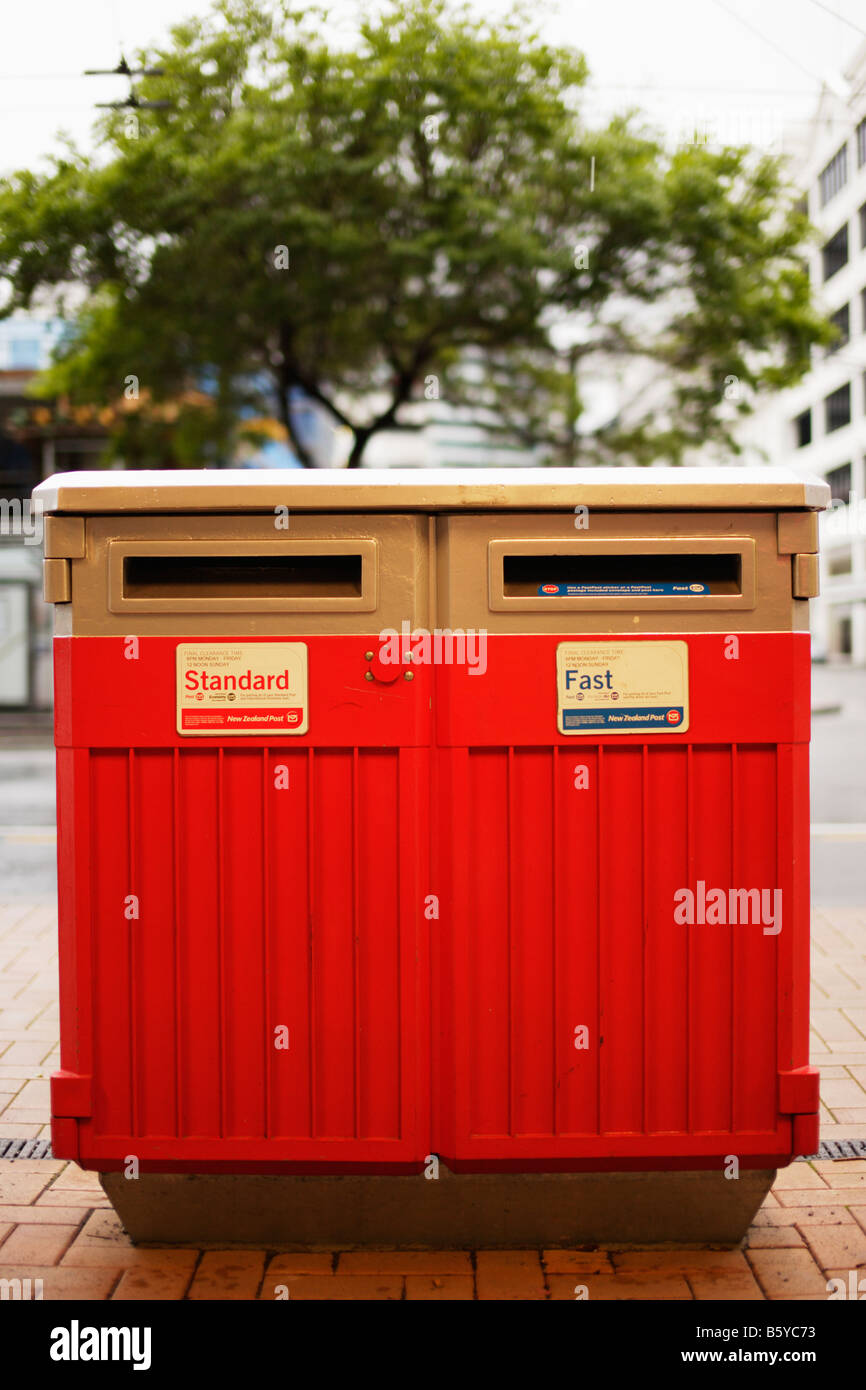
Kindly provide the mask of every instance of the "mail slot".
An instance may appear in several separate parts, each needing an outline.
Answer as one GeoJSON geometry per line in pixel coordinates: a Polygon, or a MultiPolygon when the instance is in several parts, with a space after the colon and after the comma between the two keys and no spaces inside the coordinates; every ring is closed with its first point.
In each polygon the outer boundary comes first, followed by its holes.
{"type": "Polygon", "coordinates": [[[254,553],[247,555],[165,555],[148,553],[124,556],[122,586],[123,598],[158,597],[171,601],[193,595],[226,601],[239,597],[297,597],[304,600],[316,597],[357,597],[362,593],[362,558],[360,554],[323,555],[318,553],[305,554],[293,552],[276,556],[254,553]]]}
{"type": "Polygon", "coordinates": [[[614,610],[619,606],[643,611],[681,608],[693,612],[709,608],[738,609],[755,607],[755,541],[754,537],[680,540],[641,536],[618,539],[491,540],[487,546],[491,607],[503,612],[518,606],[521,611],[548,610],[554,605],[561,609],[565,598],[578,611],[592,606],[614,610]]]}

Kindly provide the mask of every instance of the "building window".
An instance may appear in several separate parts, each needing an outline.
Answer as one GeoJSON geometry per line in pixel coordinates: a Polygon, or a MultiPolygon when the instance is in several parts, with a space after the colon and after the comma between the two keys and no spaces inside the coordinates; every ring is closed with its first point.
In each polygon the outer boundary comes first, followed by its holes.
{"type": "Polygon", "coordinates": [[[823,279],[827,280],[837,273],[848,261],[848,228],[846,222],[825,244],[822,249],[823,279]]]}
{"type": "Polygon", "coordinates": [[[827,566],[828,576],[834,577],[852,574],[852,551],[848,548],[843,550],[832,552],[828,555],[827,566]]]}
{"type": "Polygon", "coordinates": [[[860,234],[860,239],[861,249],[866,249],[866,202],[859,208],[860,234]]]}
{"type": "Polygon", "coordinates": [[[852,478],[852,467],[850,462],[828,471],[825,475],[825,479],[829,486],[832,500],[847,505],[851,494],[852,478]]]}
{"type": "Polygon", "coordinates": [[[857,160],[858,164],[858,168],[866,164],[866,117],[858,125],[856,129],[857,160]]]}
{"type": "Polygon", "coordinates": [[[811,409],[808,409],[794,419],[793,424],[797,448],[804,447],[810,444],[812,440],[812,432],[811,409]]]}
{"type": "Polygon", "coordinates": [[[823,208],[847,182],[847,143],[841,147],[819,175],[820,199],[823,208]]]}
{"type": "Polygon", "coordinates": [[[809,206],[808,193],[804,193],[802,197],[797,200],[794,205],[794,211],[807,218],[809,214],[809,206]]]}
{"type": "Polygon", "coordinates": [[[838,335],[828,347],[827,351],[829,355],[835,352],[849,342],[850,336],[850,317],[849,306],[845,305],[830,316],[830,321],[833,325],[838,335]]]}
{"type": "Polygon", "coordinates": [[[853,640],[852,619],[850,614],[842,614],[836,621],[836,628],[834,648],[836,654],[846,657],[852,656],[853,640]]]}
{"type": "Polygon", "coordinates": [[[851,389],[850,382],[830,394],[824,399],[825,413],[825,433],[830,433],[849,424],[851,419],[851,389]]]}
{"type": "Polygon", "coordinates": [[[38,339],[13,338],[9,345],[9,364],[11,369],[38,369],[40,362],[40,343],[38,339]]]}

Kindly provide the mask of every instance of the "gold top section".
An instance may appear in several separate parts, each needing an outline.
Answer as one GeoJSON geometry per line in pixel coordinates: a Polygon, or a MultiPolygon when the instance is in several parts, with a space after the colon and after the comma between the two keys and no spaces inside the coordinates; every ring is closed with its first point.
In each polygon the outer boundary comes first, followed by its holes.
{"type": "Polygon", "coordinates": [[[34,490],[46,513],[108,514],[125,513],[218,513],[269,512],[282,505],[296,511],[369,513],[378,511],[473,512],[492,510],[571,510],[579,505],[598,510],[779,510],[822,510],[829,502],[829,487],[818,478],[803,478],[791,470],[769,468],[645,468],[430,469],[287,470],[85,471],[53,475],[34,490]]]}

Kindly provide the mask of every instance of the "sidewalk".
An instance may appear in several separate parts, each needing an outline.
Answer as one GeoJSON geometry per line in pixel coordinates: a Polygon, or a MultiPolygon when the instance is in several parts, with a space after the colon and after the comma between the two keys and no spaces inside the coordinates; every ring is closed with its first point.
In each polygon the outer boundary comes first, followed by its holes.
{"type": "MultiPolygon", "coordinates": [[[[56,1160],[0,1160],[0,1279],[42,1279],[44,1299],[273,1299],[287,1290],[291,1299],[574,1300],[576,1286],[586,1286],[590,1299],[683,1300],[825,1300],[827,1280],[859,1268],[866,1278],[866,1159],[799,1162],[780,1172],[772,1193],[756,1218],[743,1249],[439,1251],[421,1252],[201,1250],[132,1247],[103,1194],[96,1175],[56,1160]]],[[[54,899],[11,902],[0,910],[0,1138],[48,1138],[48,1076],[58,1065],[54,899]]],[[[833,907],[815,910],[813,934],[813,1062],[822,1073],[822,1140],[866,1138],[866,910],[833,907]]]]}

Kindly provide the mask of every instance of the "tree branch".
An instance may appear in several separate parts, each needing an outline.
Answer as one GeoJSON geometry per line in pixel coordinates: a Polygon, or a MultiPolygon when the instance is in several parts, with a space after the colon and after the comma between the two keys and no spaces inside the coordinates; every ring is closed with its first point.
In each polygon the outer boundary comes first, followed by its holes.
{"type": "Polygon", "coordinates": [[[285,429],[290,443],[296,455],[303,467],[308,468],[317,467],[314,458],[299,436],[291,410],[290,393],[292,383],[281,369],[275,376],[276,394],[280,419],[285,429]]]}

